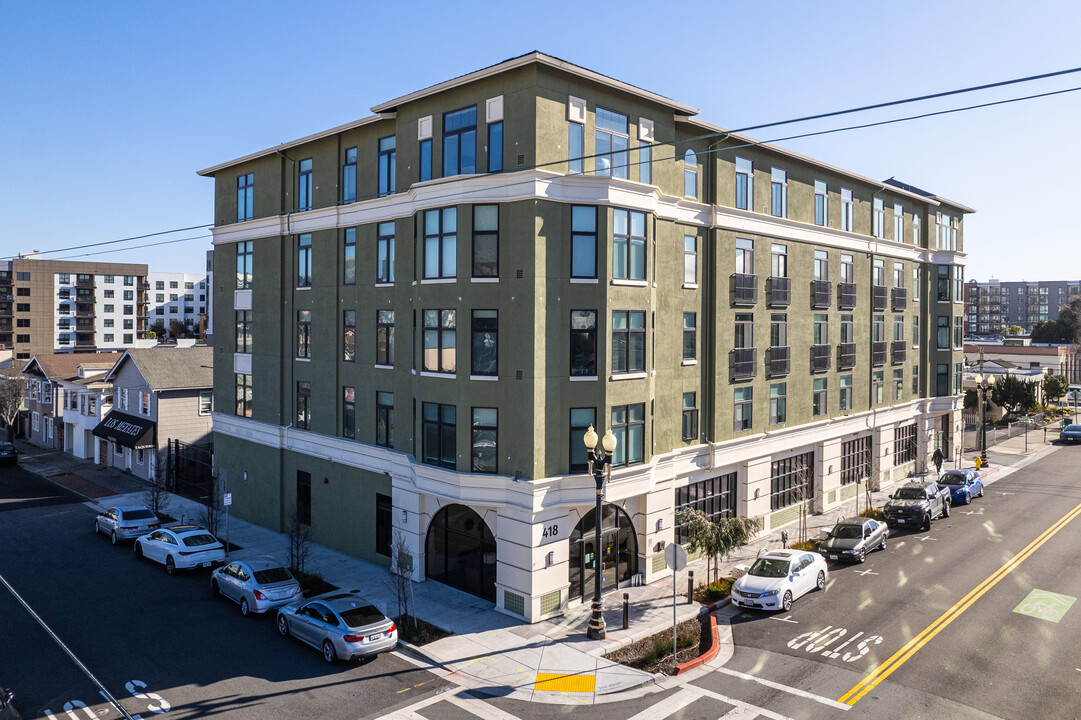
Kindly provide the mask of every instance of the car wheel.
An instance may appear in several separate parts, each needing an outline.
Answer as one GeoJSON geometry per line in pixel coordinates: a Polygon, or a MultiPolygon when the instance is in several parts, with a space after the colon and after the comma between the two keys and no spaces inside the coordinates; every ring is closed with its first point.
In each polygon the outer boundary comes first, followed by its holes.
{"type": "Polygon", "coordinates": [[[118,539],[115,531],[114,530],[111,534],[111,542],[114,546],[118,543],[118,539]]]}
{"type": "Polygon", "coordinates": [[[984,489],[982,485],[981,485],[980,489],[977,495],[977,497],[983,498],[984,494],[984,489]]]}
{"type": "Polygon", "coordinates": [[[211,580],[212,597],[217,598],[221,596],[221,592],[219,584],[216,580],[211,580]]]}
{"type": "Polygon", "coordinates": [[[885,550],[887,546],[887,537],[885,536],[884,535],[879,546],[880,551],[881,550],[885,550]]]}
{"type": "Polygon", "coordinates": [[[241,601],[240,607],[240,611],[243,616],[248,616],[250,611],[250,607],[246,598],[241,601]]]}
{"type": "Polygon", "coordinates": [[[866,549],[861,549],[857,557],[857,562],[861,564],[865,562],[866,558],[866,549]]]}
{"type": "Polygon", "coordinates": [[[140,542],[137,540],[134,545],[134,550],[135,554],[138,559],[143,559],[143,551],[140,542]]]}
{"type": "Polygon", "coordinates": [[[95,520],[94,525],[94,533],[96,534],[100,534],[101,532],[100,526],[97,521],[98,520],[95,520]]]}
{"type": "Polygon", "coordinates": [[[786,591],[782,599],[782,609],[786,612],[790,611],[792,606],[793,599],[791,591],[786,591]]]}
{"type": "Polygon", "coordinates": [[[171,576],[175,574],[176,569],[174,560],[171,555],[166,559],[165,567],[167,574],[171,576]]]}
{"type": "Polygon", "coordinates": [[[336,659],[336,654],[333,645],[329,639],[326,639],[322,645],[322,652],[324,660],[329,663],[334,663],[336,659]]]}
{"type": "Polygon", "coordinates": [[[277,620],[277,627],[279,632],[281,636],[286,637],[290,636],[290,631],[289,627],[288,622],[285,616],[279,614],[277,620]]]}
{"type": "Polygon", "coordinates": [[[824,590],[826,583],[826,579],[824,571],[819,571],[816,584],[818,590],[824,590]]]}
{"type": "Polygon", "coordinates": [[[923,530],[928,532],[931,528],[931,518],[928,513],[925,517],[923,524],[923,530]]]}
{"type": "Polygon", "coordinates": [[[942,511],[941,516],[943,518],[948,518],[950,514],[950,502],[944,502],[942,511]]]}

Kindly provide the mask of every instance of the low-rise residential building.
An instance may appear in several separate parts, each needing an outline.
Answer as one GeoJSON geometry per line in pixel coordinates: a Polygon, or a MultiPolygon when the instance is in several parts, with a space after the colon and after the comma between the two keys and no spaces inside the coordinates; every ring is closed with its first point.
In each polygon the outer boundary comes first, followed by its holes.
{"type": "MultiPolygon", "coordinates": [[[[70,452],[75,439],[66,426],[67,422],[68,406],[73,402],[72,393],[78,396],[81,387],[83,392],[99,392],[99,388],[104,388],[103,393],[107,396],[107,383],[102,382],[121,353],[42,353],[33,355],[21,370],[27,381],[27,398],[29,425],[27,436],[30,441],[41,446],[70,452]]],[[[85,445],[80,441],[78,447],[83,452],[85,445]]],[[[78,457],[91,457],[87,453],[78,457]]]]}

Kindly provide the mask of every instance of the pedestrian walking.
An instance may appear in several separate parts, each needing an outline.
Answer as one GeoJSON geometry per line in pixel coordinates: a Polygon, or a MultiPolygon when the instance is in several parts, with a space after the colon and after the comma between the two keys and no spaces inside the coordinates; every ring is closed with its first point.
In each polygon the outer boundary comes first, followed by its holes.
{"type": "Polygon", "coordinates": [[[944,459],[943,455],[940,448],[936,448],[935,452],[933,453],[932,460],[936,467],[936,472],[941,476],[941,469],[944,459]]]}

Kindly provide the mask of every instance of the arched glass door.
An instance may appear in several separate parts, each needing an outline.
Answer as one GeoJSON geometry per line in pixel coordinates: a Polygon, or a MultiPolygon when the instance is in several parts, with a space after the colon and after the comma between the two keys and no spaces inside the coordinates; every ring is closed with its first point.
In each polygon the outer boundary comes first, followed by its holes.
{"type": "Polygon", "coordinates": [[[496,544],[494,537],[484,521],[475,511],[463,505],[450,505],[437,512],[429,527],[426,538],[426,577],[441,582],[492,602],[496,599],[495,583],[496,577],[496,544]]]}
{"type": "MultiPolygon", "coordinates": [[[[615,589],[622,583],[628,582],[637,571],[637,538],[629,517],[625,511],[614,505],[604,505],[602,509],[602,535],[599,555],[602,593],[615,589]]],[[[595,550],[595,519],[596,513],[595,509],[588,512],[576,526],[570,537],[569,574],[571,598],[592,598],[598,554],[595,550]]]]}

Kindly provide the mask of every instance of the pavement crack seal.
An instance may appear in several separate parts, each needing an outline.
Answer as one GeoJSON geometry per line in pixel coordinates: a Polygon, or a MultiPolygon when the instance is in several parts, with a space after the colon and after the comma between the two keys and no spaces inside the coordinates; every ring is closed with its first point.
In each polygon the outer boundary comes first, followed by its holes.
{"type": "Polygon", "coordinates": [[[917,636],[913,638],[892,656],[871,671],[849,691],[839,698],[838,702],[853,705],[909,659],[914,654],[976,601],[981,597],[1068,524],[1081,514],[1081,503],[1066,514],[943,614],[917,636]]]}

